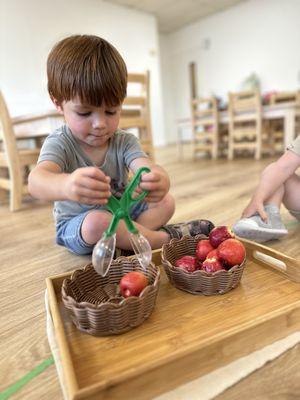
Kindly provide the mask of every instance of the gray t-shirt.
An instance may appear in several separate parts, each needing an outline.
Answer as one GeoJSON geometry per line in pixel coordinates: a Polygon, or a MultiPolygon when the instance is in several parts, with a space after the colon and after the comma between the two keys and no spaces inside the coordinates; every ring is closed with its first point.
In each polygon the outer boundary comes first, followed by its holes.
{"type": "MultiPolygon", "coordinates": [[[[99,167],[105,174],[111,178],[111,190],[112,194],[119,198],[126,188],[128,179],[128,169],[130,164],[134,159],[147,156],[142,150],[137,138],[131,134],[118,129],[110,140],[109,146],[103,164],[99,167]]],[[[63,173],[71,173],[78,168],[92,166],[96,166],[93,162],[84,152],[68,127],[65,125],[57,129],[47,137],[43,145],[39,156],[38,163],[44,161],[51,161],[57,164],[61,167],[63,173]]],[[[54,216],[57,224],[63,220],[70,219],[77,215],[92,209],[100,209],[104,206],[88,205],[71,201],[56,201],[54,204],[54,216]]]]}

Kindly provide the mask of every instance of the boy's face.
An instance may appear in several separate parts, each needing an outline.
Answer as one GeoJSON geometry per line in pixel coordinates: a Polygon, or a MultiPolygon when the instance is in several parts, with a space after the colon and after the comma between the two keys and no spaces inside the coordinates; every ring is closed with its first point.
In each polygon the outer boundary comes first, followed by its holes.
{"type": "Polygon", "coordinates": [[[121,105],[114,107],[108,107],[104,104],[98,107],[82,104],[78,98],[75,98],[69,101],[64,101],[60,106],[54,99],[54,103],[56,107],[64,116],[66,123],[71,130],[74,136],[81,142],[93,147],[101,147],[110,139],[118,127],[121,110],[121,105]]]}

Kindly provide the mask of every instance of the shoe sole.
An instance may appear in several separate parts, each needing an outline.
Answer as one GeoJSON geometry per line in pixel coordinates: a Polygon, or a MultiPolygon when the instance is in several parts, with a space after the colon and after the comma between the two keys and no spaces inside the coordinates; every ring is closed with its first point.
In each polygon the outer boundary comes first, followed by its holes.
{"type": "Polygon", "coordinates": [[[259,227],[255,227],[251,224],[244,223],[240,223],[237,227],[233,227],[233,229],[236,235],[241,237],[261,243],[272,240],[278,239],[288,234],[288,231],[285,229],[271,229],[259,227]]]}

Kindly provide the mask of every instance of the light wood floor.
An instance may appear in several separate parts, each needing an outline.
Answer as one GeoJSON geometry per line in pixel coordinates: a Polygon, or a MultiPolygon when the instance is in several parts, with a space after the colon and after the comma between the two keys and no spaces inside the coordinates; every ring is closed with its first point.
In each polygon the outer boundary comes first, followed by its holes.
{"type": "MultiPolygon", "coordinates": [[[[51,204],[28,201],[23,210],[15,213],[9,213],[7,204],[0,204],[0,251],[1,257],[0,294],[0,392],[15,382],[51,355],[46,336],[45,323],[44,294],[46,277],[81,267],[89,261],[89,257],[76,257],[54,243],[54,229],[51,204]]],[[[177,209],[172,221],[176,222],[198,218],[211,219],[216,225],[225,224],[231,225],[239,216],[250,197],[257,183],[260,172],[272,160],[266,159],[258,162],[251,159],[243,159],[235,161],[220,160],[216,161],[206,160],[192,161],[187,147],[184,162],[179,162],[174,146],[164,149],[156,150],[157,161],[167,169],[172,179],[172,192],[176,199],[177,209]]],[[[217,400],[254,399],[300,399],[300,371],[299,364],[300,346],[296,346],[273,362],[248,377],[218,397],[217,400]]],[[[53,364],[18,392],[13,398],[25,400],[43,399],[60,400],[62,396],[53,364]]]]}

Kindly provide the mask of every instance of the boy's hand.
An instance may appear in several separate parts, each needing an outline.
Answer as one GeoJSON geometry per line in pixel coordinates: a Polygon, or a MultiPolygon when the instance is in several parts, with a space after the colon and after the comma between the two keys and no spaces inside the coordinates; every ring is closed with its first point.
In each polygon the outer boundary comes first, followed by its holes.
{"type": "Polygon", "coordinates": [[[268,217],[264,209],[264,205],[262,201],[254,199],[252,199],[248,206],[245,209],[242,214],[242,218],[248,218],[252,216],[256,213],[258,212],[258,213],[264,222],[267,223],[268,221],[268,217]]]}
{"type": "Polygon", "coordinates": [[[142,174],[141,180],[140,187],[143,190],[149,191],[148,196],[144,199],[150,202],[158,202],[162,200],[168,192],[170,187],[170,183],[168,175],[166,174],[164,170],[158,167],[152,166],[151,168],[151,172],[142,174]]]}
{"type": "Polygon", "coordinates": [[[111,194],[110,189],[110,178],[105,175],[101,170],[95,167],[86,167],[82,168],[79,168],[72,173],[68,176],[65,189],[66,193],[66,197],[70,200],[78,202],[85,204],[94,205],[103,205],[107,203],[107,201],[111,194]]]}

